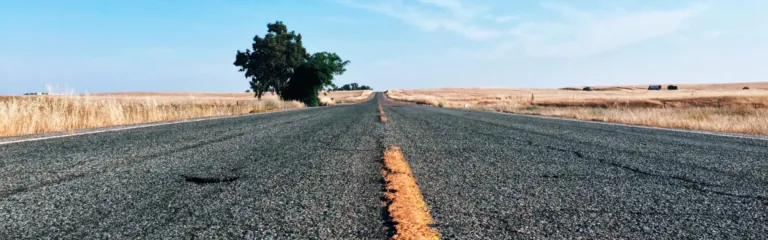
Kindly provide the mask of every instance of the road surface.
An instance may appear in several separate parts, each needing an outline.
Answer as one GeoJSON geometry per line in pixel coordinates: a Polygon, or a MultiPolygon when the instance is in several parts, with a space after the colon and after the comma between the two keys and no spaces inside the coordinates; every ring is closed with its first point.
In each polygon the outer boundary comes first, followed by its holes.
{"type": "Polygon", "coordinates": [[[573,121],[421,106],[391,102],[378,93],[373,100],[358,104],[176,124],[10,144],[0,146],[0,239],[41,238],[173,238],[384,239],[388,236],[379,159],[386,145],[399,145],[412,166],[417,182],[443,239],[578,238],[763,238],[768,232],[768,141],[573,121]],[[388,124],[379,123],[376,103],[381,103],[390,120],[388,124]]]}

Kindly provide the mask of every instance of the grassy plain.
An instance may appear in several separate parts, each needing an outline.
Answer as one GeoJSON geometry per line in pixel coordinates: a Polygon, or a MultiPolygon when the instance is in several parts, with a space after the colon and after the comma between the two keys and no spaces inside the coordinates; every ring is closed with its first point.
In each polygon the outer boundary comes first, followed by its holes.
{"type": "Polygon", "coordinates": [[[678,85],[680,90],[667,90],[655,91],[648,91],[646,86],[623,86],[593,87],[594,91],[583,91],[580,87],[556,89],[471,88],[458,88],[403,90],[388,90],[387,95],[393,99],[437,106],[551,116],[555,116],[588,120],[684,129],[768,135],[768,82],[753,83],[711,84],[692,84],[678,85]]]}
{"type": "MultiPolygon", "coordinates": [[[[260,101],[255,99],[252,93],[179,93],[157,92],[117,92],[81,95],[11,96],[0,96],[0,136],[12,136],[51,132],[70,131],[80,129],[168,121],[219,116],[240,115],[244,114],[305,107],[303,103],[292,101],[282,101],[274,94],[265,94],[260,101]]],[[[373,92],[353,91],[337,91],[326,94],[332,98],[352,102],[360,98],[366,99],[373,92]],[[369,95],[363,98],[364,93],[369,95]]]]}

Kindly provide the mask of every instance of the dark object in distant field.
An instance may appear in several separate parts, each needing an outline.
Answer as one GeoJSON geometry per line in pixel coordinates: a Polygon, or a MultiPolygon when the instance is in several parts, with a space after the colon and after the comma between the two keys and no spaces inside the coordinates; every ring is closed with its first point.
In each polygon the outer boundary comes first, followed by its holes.
{"type": "Polygon", "coordinates": [[[679,89],[678,86],[674,85],[668,85],[667,89],[670,90],[677,90],[679,89]]]}
{"type": "Polygon", "coordinates": [[[743,86],[743,90],[749,90],[750,88],[745,86],[744,88],[743,86]]]}
{"type": "Polygon", "coordinates": [[[662,89],[662,85],[650,85],[648,88],[648,90],[660,90],[662,89]]]}
{"type": "Polygon", "coordinates": [[[583,91],[592,91],[595,90],[591,87],[585,87],[584,86],[583,91]]]}

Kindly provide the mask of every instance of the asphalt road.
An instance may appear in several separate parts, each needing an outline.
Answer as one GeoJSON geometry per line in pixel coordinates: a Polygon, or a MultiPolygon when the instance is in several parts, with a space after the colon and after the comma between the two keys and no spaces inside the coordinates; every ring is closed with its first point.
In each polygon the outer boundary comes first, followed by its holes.
{"type": "Polygon", "coordinates": [[[768,234],[768,141],[461,110],[437,108],[390,102],[379,95],[373,100],[357,104],[152,127],[19,143],[0,145],[0,239],[41,238],[81,239],[86,238],[167,238],[386,239],[379,157],[387,144],[399,145],[410,163],[437,227],[444,239],[577,238],[744,238],[761,239],[768,234]],[[389,116],[389,124],[378,123],[376,104],[381,102],[389,116]]]}

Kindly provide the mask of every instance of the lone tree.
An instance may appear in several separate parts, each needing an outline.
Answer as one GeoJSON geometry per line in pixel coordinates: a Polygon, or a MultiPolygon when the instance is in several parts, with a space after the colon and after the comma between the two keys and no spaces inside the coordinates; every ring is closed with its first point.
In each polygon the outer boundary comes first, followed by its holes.
{"type": "Polygon", "coordinates": [[[265,92],[269,91],[281,94],[294,72],[294,68],[300,65],[307,57],[306,49],[303,47],[301,34],[297,34],[293,31],[288,31],[286,26],[280,21],[267,24],[268,31],[263,38],[257,35],[253,39],[252,49],[245,50],[245,52],[237,51],[236,58],[234,65],[241,68],[237,71],[244,72],[245,78],[250,78],[250,85],[256,97],[261,98],[265,92]]]}
{"type": "Polygon", "coordinates": [[[334,75],[338,75],[342,74],[346,71],[345,67],[351,61],[344,61],[336,53],[320,52],[311,55],[297,68],[287,85],[282,97],[287,100],[295,100],[304,102],[307,106],[317,106],[319,103],[318,96],[318,92],[327,86],[334,86],[333,81],[334,75]]]}
{"type": "Polygon", "coordinates": [[[344,60],[335,53],[327,52],[320,52],[309,55],[302,44],[302,36],[292,31],[288,31],[286,26],[280,21],[267,24],[268,32],[263,38],[257,35],[253,39],[252,49],[248,49],[243,52],[237,50],[236,59],[234,65],[240,67],[238,71],[244,72],[245,77],[250,79],[250,85],[256,97],[261,98],[266,91],[276,92],[283,100],[296,100],[301,101],[310,106],[317,106],[319,101],[317,96],[319,91],[325,88],[335,88],[333,81],[334,75],[342,75],[346,70],[346,66],[351,62],[344,60]]]}

